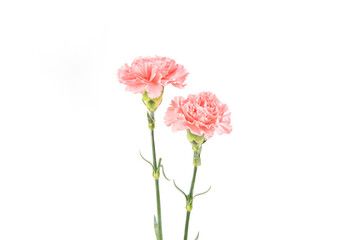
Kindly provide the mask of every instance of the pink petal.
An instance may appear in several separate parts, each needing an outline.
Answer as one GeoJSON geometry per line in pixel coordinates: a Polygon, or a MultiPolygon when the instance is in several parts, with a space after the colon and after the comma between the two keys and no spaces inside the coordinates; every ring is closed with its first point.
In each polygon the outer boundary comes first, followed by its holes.
{"type": "Polygon", "coordinates": [[[152,99],[160,97],[161,94],[163,90],[163,86],[159,84],[153,84],[151,83],[146,86],[148,96],[152,99]]]}

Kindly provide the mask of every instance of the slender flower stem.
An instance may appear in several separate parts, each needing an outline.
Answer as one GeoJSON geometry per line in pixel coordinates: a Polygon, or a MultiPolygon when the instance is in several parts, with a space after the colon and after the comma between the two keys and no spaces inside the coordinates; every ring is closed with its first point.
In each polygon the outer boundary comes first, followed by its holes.
{"type": "MultiPolygon", "coordinates": [[[[162,226],[161,209],[160,194],[159,179],[155,179],[156,196],[157,208],[157,218],[159,229],[159,239],[157,240],[161,240],[163,239],[162,234],[162,226]]],[[[154,131],[152,128],[151,133],[152,150],[153,160],[153,166],[157,166],[156,154],[155,145],[154,135],[154,131]]],[[[152,116],[154,119],[154,116],[152,112],[152,116]]]]}
{"type": "Polygon", "coordinates": [[[157,212],[159,228],[159,237],[160,239],[158,240],[162,240],[163,239],[162,234],[162,223],[161,212],[161,208],[160,195],[159,180],[157,179],[155,179],[156,194],[157,204],[157,212]]]}
{"type": "MultiPolygon", "coordinates": [[[[194,168],[192,180],[190,190],[188,197],[190,199],[191,199],[191,206],[192,208],[192,203],[193,193],[196,177],[197,170],[197,166],[194,166],[194,168]]],[[[187,240],[188,232],[189,223],[191,211],[187,210],[185,226],[184,235],[184,240],[187,240]]]]}
{"type": "Polygon", "coordinates": [[[196,178],[197,170],[197,166],[194,166],[193,176],[192,180],[189,194],[192,198],[193,195],[193,192],[196,178]]]}
{"type": "Polygon", "coordinates": [[[188,236],[188,229],[190,217],[191,211],[187,211],[186,216],[185,229],[184,236],[184,240],[187,240],[188,236]]]}

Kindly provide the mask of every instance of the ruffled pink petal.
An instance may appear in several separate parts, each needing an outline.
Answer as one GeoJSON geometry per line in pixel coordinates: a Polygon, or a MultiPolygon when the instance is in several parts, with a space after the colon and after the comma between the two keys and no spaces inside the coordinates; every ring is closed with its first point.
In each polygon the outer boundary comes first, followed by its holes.
{"type": "Polygon", "coordinates": [[[222,120],[219,124],[219,127],[217,128],[217,132],[220,136],[221,135],[225,133],[229,134],[230,133],[232,132],[232,127],[231,123],[230,118],[231,113],[226,113],[228,114],[224,115],[222,120]]]}
{"type": "Polygon", "coordinates": [[[189,129],[192,133],[200,136],[204,134],[205,138],[208,139],[214,135],[215,131],[219,134],[230,133],[232,129],[230,118],[231,113],[227,112],[228,108],[226,104],[221,103],[214,93],[207,92],[202,92],[197,95],[190,95],[185,99],[181,97],[175,97],[167,111],[165,117],[165,124],[168,126],[172,126],[173,131],[189,129]]]}
{"type": "Polygon", "coordinates": [[[184,83],[189,73],[185,70],[183,66],[179,65],[177,65],[176,68],[172,69],[172,72],[163,79],[162,82],[167,84],[171,84],[175,87],[179,88],[183,88],[187,85],[184,83]]]}
{"type": "Polygon", "coordinates": [[[169,84],[171,84],[176,87],[181,88],[185,86],[184,82],[188,74],[182,65],[177,64],[174,60],[169,58],[156,56],[157,57],[139,57],[134,60],[130,66],[126,64],[118,70],[118,76],[119,82],[128,86],[126,89],[135,93],[144,92],[139,90],[140,89],[139,84],[144,84],[149,92],[149,97],[160,97],[161,91],[159,93],[160,86],[164,87],[169,84]]]}
{"type": "Polygon", "coordinates": [[[182,98],[183,97],[176,97],[171,101],[170,105],[167,110],[164,117],[165,124],[166,126],[170,126],[174,124],[179,121],[179,122],[183,122],[184,120],[184,116],[179,112],[180,106],[180,102],[182,98]]]}
{"type": "Polygon", "coordinates": [[[153,85],[153,83],[149,83],[146,87],[147,91],[147,95],[152,99],[160,97],[161,94],[163,90],[163,86],[159,84],[154,83],[153,85]]]}
{"type": "Polygon", "coordinates": [[[126,87],[127,92],[128,91],[130,91],[134,93],[139,93],[143,94],[144,93],[146,89],[146,85],[141,83],[138,84],[128,85],[126,87]]]}
{"type": "Polygon", "coordinates": [[[172,125],[172,130],[173,132],[185,130],[188,128],[186,127],[188,126],[184,125],[183,121],[179,120],[175,121],[172,125]]]}
{"type": "Polygon", "coordinates": [[[204,132],[195,124],[197,123],[192,123],[189,122],[185,123],[185,124],[192,133],[196,135],[201,136],[204,132]]]}

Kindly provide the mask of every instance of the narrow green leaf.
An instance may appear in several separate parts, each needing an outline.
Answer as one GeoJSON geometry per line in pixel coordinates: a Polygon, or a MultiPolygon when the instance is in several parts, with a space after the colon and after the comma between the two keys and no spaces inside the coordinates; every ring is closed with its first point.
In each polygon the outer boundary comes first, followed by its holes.
{"type": "Polygon", "coordinates": [[[154,228],[156,236],[156,239],[159,240],[160,240],[160,231],[159,226],[156,219],[155,214],[154,216],[154,228]]]}
{"type": "Polygon", "coordinates": [[[162,158],[159,158],[159,160],[157,168],[159,168],[161,166],[162,158]]]}
{"type": "Polygon", "coordinates": [[[153,167],[151,168],[154,168],[153,164],[149,161],[144,158],[139,149],[139,153],[142,159],[148,163],[153,167]]]}
{"type": "Polygon", "coordinates": [[[200,193],[195,195],[194,198],[201,195],[205,194],[210,191],[211,187],[211,185],[208,190],[202,193],[200,193]]]}
{"type": "Polygon", "coordinates": [[[173,182],[175,186],[185,197],[187,200],[187,196],[176,184],[174,179],[173,182]]]}
{"type": "Polygon", "coordinates": [[[199,236],[199,231],[197,235],[197,236],[195,240],[198,240],[199,236]]]}
{"type": "Polygon", "coordinates": [[[172,181],[166,177],[165,172],[163,165],[160,165],[161,169],[162,167],[162,172],[164,176],[165,179],[169,181],[172,181]]]}

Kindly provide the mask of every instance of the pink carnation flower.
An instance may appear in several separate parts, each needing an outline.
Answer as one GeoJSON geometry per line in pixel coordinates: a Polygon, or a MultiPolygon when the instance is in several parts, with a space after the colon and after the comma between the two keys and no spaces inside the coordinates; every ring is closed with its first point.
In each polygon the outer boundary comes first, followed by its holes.
{"type": "Polygon", "coordinates": [[[230,118],[231,113],[228,110],[228,106],[219,101],[215,94],[208,92],[202,92],[197,95],[189,95],[186,99],[182,97],[175,97],[165,115],[165,124],[168,126],[172,126],[172,130],[176,131],[189,129],[193,133],[199,136],[203,135],[207,139],[211,138],[214,134],[215,130],[220,135],[224,133],[229,134],[232,130],[230,118]]]}
{"type": "Polygon", "coordinates": [[[142,94],[146,91],[149,97],[152,99],[160,97],[163,90],[164,86],[171,84],[178,88],[182,88],[186,85],[184,82],[188,74],[182,65],[176,64],[175,60],[165,57],[157,57],[139,57],[134,60],[130,66],[126,64],[118,70],[118,76],[119,82],[127,85],[126,90],[130,91],[134,93],[142,93],[142,94]]]}

